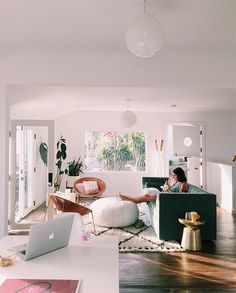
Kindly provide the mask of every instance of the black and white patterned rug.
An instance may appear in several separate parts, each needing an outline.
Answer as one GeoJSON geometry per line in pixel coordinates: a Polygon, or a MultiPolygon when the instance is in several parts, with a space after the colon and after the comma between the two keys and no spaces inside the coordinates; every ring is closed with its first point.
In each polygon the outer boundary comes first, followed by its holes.
{"type": "MultiPolygon", "coordinates": [[[[149,224],[144,214],[139,216],[143,223],[143,227],[137,227],[134,225],[126,227],[120,228],[109,228],[103,227],[96,225],[96,236],[98,237],[101,235],[113,235],[118,236],[119,242],[119,251],[122,252],[182,252],[184,251],[180,244],[176,241],[163,241],[158,239],[153,229],[149,224]]],[[[91,224],[92,223],[88,222],[84,224],[88,231],[92,230],[91,224]]]]}

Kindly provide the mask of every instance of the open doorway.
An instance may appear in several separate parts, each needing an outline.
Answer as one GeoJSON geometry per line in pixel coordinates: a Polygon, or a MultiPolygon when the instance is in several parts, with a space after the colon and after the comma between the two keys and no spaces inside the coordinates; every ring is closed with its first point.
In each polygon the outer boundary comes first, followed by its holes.
{"type": "Polygon", "coordinates": [[[167,132],[167,155],[166,153],[167,161],[167,169],[170,175],[173,169],[179,166],[184,170],[187,176],[189,183],[193,184],[200,187],[205,187],[205,127],[204,123],[199,122],[195,123],[189,122],[171,122],[173,123],[168,123],[166,128],[167,132]]]}
{"type": "Polygon", "coordinates": [[[42,121],[12,120],[9,140],[10,148],[9,156],[10,162],[9,190],[10,194],[9,199],[9,229],[28,229],[33,222],[23,220],[33,211],[37,209],[45,203],[47,199],[49,164],[49,154],[50,142],[49,135],[52,130],[52,121],[42,121]],[[40,148],[42,144],[44,145],[44,154],[40,148]]]}

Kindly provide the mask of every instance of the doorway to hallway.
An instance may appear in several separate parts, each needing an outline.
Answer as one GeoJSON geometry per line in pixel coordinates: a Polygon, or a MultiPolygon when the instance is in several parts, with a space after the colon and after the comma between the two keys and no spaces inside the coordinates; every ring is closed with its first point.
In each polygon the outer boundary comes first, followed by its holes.
{"type": "Polygon", "coordinates": [[[167,134],[167,151],[166,158],[167,170],[169,170],[169,174],[171,174],[173,169],[177,167],[181,167],[185,172],[190,183],[200,187],[205,187],[205,127],[204,123],[198,122],[171,122],[173,123],[168,123],[166,128],[167,134]]]}

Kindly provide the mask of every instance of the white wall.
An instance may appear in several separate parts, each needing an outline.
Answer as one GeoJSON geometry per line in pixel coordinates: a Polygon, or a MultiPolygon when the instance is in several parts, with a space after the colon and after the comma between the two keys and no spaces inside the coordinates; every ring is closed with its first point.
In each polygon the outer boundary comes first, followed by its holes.
{"type": "Polygon", "coordinates": [[[232,213],[236,213],[236,164],[220,164],[216,162],[207,162],[207,183],[208,191],[213,193],[217,195],[217,203],[226,210],[232,213]]]}
{"type": "MultiPolygon", "coordinates": [[[[236,121],[236,117],[235,113],[199,113],[137,113],[138,121],[136,125],[128,130],[132,131],[144,131],[147,136],[147,172],[143,173],[111,172],[85,173],[84,176],[92,175],[100,177],[106,181],[107,185],[107,194],[115,194],[119,192],[136,193],[140,193],[141,189],[141,176],[154,176],[155,166],[155,138],[159,141],[164,138],[166,123],[171,121],[182,122],[195,122],[200,121],[206,123],[206,159],[226,163],[230,162],[236,148],[236,136],[234,129],[236,121]],[[224,142],[219,138],[224,135],[224,142]],[[225,132],[225,125],[227,125],[227,132],[225,132]],[[215,133],[219,135],[216,137],[215,133]]],[[[118,131],[127,130],[121,127],[120,122],[120,112],[77,112],[60,118],[55,121],[55,140],[56,142],[62,133],[65,139],[66,137],[68,149],[68,161],[74,158],[74,156],[84,156],[84,143],[85,131],[118,131]]],[[[166,144],[166,137],[164,140],[164,151],[166,144]]],[[[165,174],[168,174],[167,169],[165,174]]]]}
{"type": "MultiPolygon", "coordinates": [[[[42,52],[20,52],[13,51],[0,56],[0,76],[1,80],[0,87],[0,137],[1,141],[0,150],[1,159],[0,170],[0,237],[6,233],[7,229],[7,179],[8,169],[7,158],[8,140],[6,135],[8,128],[8,115],[6,108],[7,85],[16,83],[33,84],[74,84],[88,86],[104,86],[108,85],[113,86],[155,86],[178,87],[235,87],[235,77],[236,59],[233,51],[211,51],[194,50],[188,51],[180,50],[176,49],[162,52],[154,57],[149,59],[143,58],[137,58],[131,54],[123,54],[104,52],[96,53],[92,51],[81,55],[77,51],[63,52],[46,51],[42,52]]],[[[235,153],[235,143],[231,143],[226,148],[225,152],[227,155],[220,154],[215,150],[216,136],[212,135],[213,141],[209,141],[210,149],[213,149],[212,156],[220,159],[224,159],[230,154],[233,147],[235,153]]],[[[162,137],[159,128],[155,136],[162,137]]],[[[213,124],[209,124],[210,129],[214,128],[213,124]]],[[[191,121],[190,116],[184,119],[191,121]]],[[[151,118],[149,123],[156,119],[151,118]]],[[[164,118],[168,120],[169,116],[164,118]]],[[[221,147],[224,144],[220,142],[221,147]]],[[[174,120],[177,118],[173,115],[174,120]]],[[[224,129],[221,125],[220,129],[224,129]]]]}
{"type": "Polygon", "coordinates": [[[231,163],[232,156],[235,152],[236,146],[236,134],[235,129],[236,117],[235,112],[194,112],[192,113],[174,113],[167,115],[166,119],[169,121],[181,121],[203,122],[206,126],[206,145],[205,143],[206,151],[206,161],[213,161],[223,163],[231,163]]]}
{"type": "Polygon", "coordinates": [[[8,150],[7,146],[8,142],[7,136],[8,138],[8,122],[7,118],[8,114],[8,110],[6,100],[6,93],[4,89],[0,83],[0,159],[1,157],[0,164],[0,238],[7,233],[7,226],[8,220],[7,218],[8,204],[7,202],[8,198],[7,194],[8,190],[8,150]]]}
{"type": "Polygon", "coordinates": [[[203,87],[228,88],[235,87],[235,70],[236,66],[235,53],[232,51],[216,51],[186,50],[176,49],[170,50],[161,50],[157,55],[152,58],[138,58],[128,52],[125,54],[106,52],[92,52],[81,53],[76,51],[62,52],[47,51],[39,52],[13,52],[0,57],[1,70],[5,74],[7,84],[15,83],[46,84],[75,84],[87,86],[152,86],[175,87],[203,87]]]}
{"type": "MultiPolygon", "coordinates": [[[[127,131],[127,129],[121,127],[120,120],[120,112],[77,112],[70,115],[55,120],[55,141],[57,141],[62,133],[67,142],[67,162],[74,158],[76,156],[81,156],[83,159],[84,153],[84,149],[85,131],[127,131]]],[[[164,126],[163,121],[159,121],[158,115],[154,114],[150,115],[150,113],[138,113],[138,123],[129,131],[142,131],[146,132],[148,143],[147,142],[148,168],[146,173],[140,172],[136,173],[118,172],[103,172],[95,173],[87,172],[82,176],[93,176],[103,178],[107,184],[106,194],[117,194],[118,192],[140,193],[141,189],[141,177],[145,175],[154,176],[154,166],[155,162],[153,159],[155,156],[154,142],[156,137],[160,141],[164,136],[164,126]]]]}
{"type": "Polygon", "coordinates": [[[216,194],[217,198],[217,204],[222,205],[222,196],[221,192],[222,188],[221,176],[222,178],[220,164],[213,162],[207,162],[206,165],[207,187],[208,191],[212,193],[216,194]]]}

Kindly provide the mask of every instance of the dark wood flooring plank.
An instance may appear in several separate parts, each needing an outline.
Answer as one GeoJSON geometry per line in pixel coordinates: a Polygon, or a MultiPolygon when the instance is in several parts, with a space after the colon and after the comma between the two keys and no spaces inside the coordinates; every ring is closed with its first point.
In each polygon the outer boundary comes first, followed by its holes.
{"type": "Polygon", "coordinates": [[[184,292],[236,292],[236,217],[218,207],[217,214],[217,233],[218,241],[203,242],[203,248],[201,252],[165,253],[120,253],[120,293],[136,293],[171,292],[175,293],[184,292]]]}

